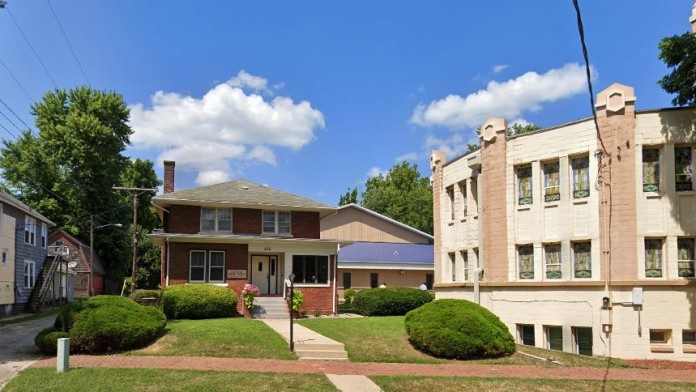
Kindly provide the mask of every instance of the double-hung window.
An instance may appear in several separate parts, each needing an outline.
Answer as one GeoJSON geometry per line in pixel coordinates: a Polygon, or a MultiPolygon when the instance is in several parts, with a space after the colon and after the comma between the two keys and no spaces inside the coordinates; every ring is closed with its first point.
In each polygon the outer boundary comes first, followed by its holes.
{"type": "Polygon", "coordinates": [[[467,182],[463,181],[459,183],[459,188],[462,198],[462,219],[466,218],[467,214],[467,190],[466,183],[467,182]]]}
{"type": "Polygon", "coordinates": [[[32,245],[36,245],[36,221],[33,217],[25,216],[25,223],[24,227],[25,243],[32,245]]]}
{"type": "Polygon", "coordinates": [[[534,251],[532,245],[524,245],[518,247],[519,276],[519,279],[534,279],[534,251]]]}
{"type": "Polygon", "coordinates": [[[452,282],[456,282],[456,257],[455,253],[449,253],[450,264],[451,266],[450,270],[451,274],[451,280],[452,282]]]}
{"type": "MultiPolygon", "coordinates": [[[[314,284],[329,284],[329,279],[328,256],[300,255],[293,255],[293,272],[295,275],[295,283],[314,284]]],[[[373,283],[377,283],[375,278],[373,283]]]]}
{"type": "Polygon", "coordinates": [[[45,249],[47,245],[47,225],[43,223],[41,225],[41,247],[45,249]]]}
{"type": "Polygon", "coordinates": [[[274,234],[291,235],[291,212],[287,211],[263,211],[262,216],[262,234],[274,234]]]}
{"type": "Polygon", "coordinates": [[[658,278],[663,276],[662,267],[662,253],[663,243],[662,239],[645,239],[645,276],[648,278],[658,278]]]}
{"type": "Polygon", "coordinates": [[[24,288],[30,289],[34,287],[35,279],[35,265],[34,261],[29,260],[25,260],[24,265],[24,288]]]}
{"type": "Polygon", "coordinates": [[[189,271],[189,282],[198,283],[208,282],[215,283],[225,283],[225,251],[215,251],[193,250],[190,252],[189,271]]]}
{"type": "Polygon", "coordinates": [[[694,251],[695,243],[694,238],[678,238],[677,242],[678,246],[678,276],[683,277],[695,277],[694,262],[694,251]]]}
{"type": "Polygon", "coordinates": [[[576,242],[572,244],[573,252],[573,260],[574,278],[592,278],[591,253],[591,241],[586,241],[584,242],[576,242]]]}
{"type": "Polygon", "coordinates": [[[463,266],[463,279],[465,282],[469,281],[469,271],[468,252],[467,250],[464,250],[460,252],[462,258],[463,266]]]}
{"type": "Polygon", "coordinates": [[[531,166],[527,165],[522,167],[517,168],[518,196],[518,205],[527,205],[533,203],[532,186],[532,170],[531,166]]]}
{"type": "Polygon", "coordinates": [[[659,192],[659,182],[660,176],[659,172],[660,156],[658,148],[644,148],[642,152],[643,178],[643,192],[659,192]]]}
{"type": "Polygon", "coordinates": [[[228,232],[232,232],[232,211],[229,209],[205,208],[201,208],[201,223],[200,227],[202,232],[224,231],[228,232]]]}
{"type": "Polygon", "coordinates": [[[453,221],[455,218],[455,200],[454,187],[450,186],[446,188],[446,190],[449,201],[450,221],[453,221]]]}
{"type": "Polygon", "coordinates": [[[560,190],[559,167],[559,162],[552,162],[550,163],[544,164],[543,168],[544,172],[544,200],[547,202],[557,201],[560,200],[560,190]]]}
{"type": "Polygon", "coordinates": [[[571,160],[571,165],[573,173],[573,198],[584,198],[589,197],[590,193],[589,178],[589,157],[587,156],[576,158],[571,160]]]}
{"type": "Polygon", "coordinates": [[[676,191],[689,191],[693,190],[692,175],[692,147],[675,147],[674,151],[675,155],[675,183],[676,191]]]}
{"type": "Polygon", "coordinates": [[[555,244],[549,244],[545,246],[545,253],[546,275],[547,279],[562,279],[561,252],[561,248],[560,244],[555,244]]]}

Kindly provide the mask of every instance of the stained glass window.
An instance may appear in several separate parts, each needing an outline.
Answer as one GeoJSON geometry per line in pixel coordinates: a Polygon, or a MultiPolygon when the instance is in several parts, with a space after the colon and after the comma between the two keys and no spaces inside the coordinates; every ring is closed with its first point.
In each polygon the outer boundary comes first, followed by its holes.
{"type": "Polygon", "coordinates": [[[573,172],[573,198],[584,198],[590,196],[589,175],[589,156],[579,157],[581,158],[572,159],[571,164],[573,172]]]}
{"type": "Polygon", "coordinates": [[[659,192],[659,149],[651,148],[653,149],[643,149],[643,192],[659,192]]]}
{"type": "Polygon", "coordinates": [[[675,173],[676,191],[689,191],[693,190],[692,177],[692,147],[675,147],[675,173]]]}
{"type": "Polygon", "coordinates": [[[694,248],[695,242],[693,238],[680,238],[677,240],[678,246],[678,275],[681,277],[695,277],[694,262],[694,248]]]}
{"type": "Polygon", "coordinates": [[[533,203],[532,190],[532,171],[531,166],[525,166],[517,169],[518,184],[518,205],[527,205],[533,203]]]}
{"type": "Polygon", "coordinates": [[[534,279],[534,254],[532,245],[525,245],[518,248],[519,270],[519,279],[534,279]]]}
{"type": "Polygon", "coordinates": [[[550,244],[545,246],[546,277],[548,279],[558,279],[562,278],[561,263],[561,248],[560,244],[550,244]]]}
{"type": "Polygon", "coordinates": [[[658,239],[645,239],[645,277],[651,278],[662,277],[662,240],[658,239]]]}
{"type": "Polygon", "coordinates": [[[560,200],[560,189],[559,168],[559,164],[557,161],[552,163],[548,163],[544,165],[545,202],[556,201],[560,200]]]}
{"type": "Polygon", "coordinates": [[[574,274],[575,278],[592,278],[591,261],[591,242],[577,242],[573,244],[574,268],[574,274]]]}

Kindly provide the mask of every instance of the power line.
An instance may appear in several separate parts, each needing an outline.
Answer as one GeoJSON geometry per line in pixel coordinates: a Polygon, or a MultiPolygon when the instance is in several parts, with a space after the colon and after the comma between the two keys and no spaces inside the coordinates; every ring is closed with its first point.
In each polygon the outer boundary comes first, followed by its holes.
{"type": "Polygon", "coordinates": [[[15,82],[25,94],[29,100],[31,102],[35,101],[34,100],[23,86],[3,61],[0,58],[0,63],[7,71],[14,80],[15,82]]]}
{"type": "Polygon", "coordinates": [[[16,139],[16,136],[9,131],[4,125],[0,124],[0,128],[1,128],[11,136],[16,139]]]}
{"type": "Polygon", "coordinates": [[[41,59],[36,51],[33,47],[22,29],[9,8],[7,8],[7,11],[29,47],[41,65],[47,75],[53,84],[55,88],[57,88],[57,84],[49,72],[44,63],[41,59]]]}
{"type": "Polygon", "coordinates": [[[70,42],[60,21],[58,17],[51,4],[50,0],[46,0],[47,3],[61,31],[70,50],[75,60],[78,65],[83,76],[87,82],[88,85],[90,85],[90,82],[86,75],[86,74],[70,42]]]}
{"type": "Polygon", "coordinates": [[[5,102],[1,97],[0,99],[0,103],[1,103],[22,123],[25,127],[31,131],[31,127],[27,124],[25,123],[23,119],[14,112],[5,102]]]}
{"type": "Polygon", "coordinates": [[[21,128],[16,125],[10,118],[1,111],[0,110],[0,115],[1,115],[11,124],[18,130],[21,132],[21,128]]]}

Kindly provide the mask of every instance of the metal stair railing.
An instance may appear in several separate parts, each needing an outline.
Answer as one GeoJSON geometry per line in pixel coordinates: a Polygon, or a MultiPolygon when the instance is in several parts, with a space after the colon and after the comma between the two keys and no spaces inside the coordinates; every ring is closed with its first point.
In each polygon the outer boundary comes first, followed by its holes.
{"type": "Polygon", "coordinates": [[[31,294],[27,305],[29,311],[37,311],[42,308],[48,293],[52,287],[56,270],[57,270],[64,253],[63,246],[58,246],[52,253],[49,249],[49,253],[46,258],[31,294]]]}

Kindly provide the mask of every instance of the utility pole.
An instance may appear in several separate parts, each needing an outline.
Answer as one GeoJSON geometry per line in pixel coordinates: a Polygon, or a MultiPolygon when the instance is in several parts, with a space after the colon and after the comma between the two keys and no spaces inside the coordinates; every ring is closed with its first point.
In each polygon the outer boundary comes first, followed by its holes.
{"type": "Polygon", "coordinates": [[[156,192],[158,188],[147,188],[125,187],[111,187],[115,190],[133,191],[133,228],[132,251],[132,274],[131,293],[135,290],[136,286],[137,253],[137,244],[138,240],[137,235],[137,211],[138,201],[137,197],[140,193],[138,192],[146,192],[144,191],[156,192]]]}

